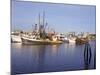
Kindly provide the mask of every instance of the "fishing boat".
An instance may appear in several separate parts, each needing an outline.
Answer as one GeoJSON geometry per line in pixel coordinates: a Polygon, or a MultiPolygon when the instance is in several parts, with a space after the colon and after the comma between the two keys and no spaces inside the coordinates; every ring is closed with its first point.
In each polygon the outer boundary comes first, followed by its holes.
{"type": "Polygon", "coordinates": [[[21,39],[23,44],[31,44],[38,45],[42,45],[55,44],[61,44],[63,42],[61,41],[54,40],[44,39],[38,39],[34,38],[22,37],[21,39]]]}
{"type": "Polygon", "coordinates": [[[84,44],[88,42],[88,39],[86,38],[77,38],[76,40],[76,44],[84,44]]]}
{"type": "Polygon", "coordinates": [[[59,40],[58,40],[56,36],[55,37],[55,33],[49,36],[47,35],[46,30],[47,23],[45,23],[45,13],[43,13],[43,20],[41,21],[43,21],[41,25],[40,20],[40,13],[39,16],[39,23],[37,24],[35,24],[35,26],[33,30],[33,32],[30,37],[28,34],[26,38],[26,36],[22,36],[21,38],[22,42],[22,44],[41,44],[39,45],[46,44],[44,45],[51,44],[60,44],[63,42],[59,40]],[[33,38],[33,36],[34,36],[34,37],[33,38]],[[49,38],[48,39],[48,37],[49,37],[49,38]]]}

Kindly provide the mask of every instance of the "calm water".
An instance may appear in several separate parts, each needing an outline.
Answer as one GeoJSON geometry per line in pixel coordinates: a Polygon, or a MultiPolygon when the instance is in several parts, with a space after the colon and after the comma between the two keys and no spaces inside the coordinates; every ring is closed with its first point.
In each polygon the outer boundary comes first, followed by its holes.
{"type": "MultiPolygon", "coordinates": [[[[81,70],[85,69],[84,58],[84,46],[86,45],[81,45],[69,44],[65,43],[67,44],[55,45],[24,45],[16,43],[12,43],[11,46],[11,67],[12,75],[15,74],[33,73],[47,72],[62,71],[77,70],[81,70]]],[[[94,41],[90,42],[90,43],[92,54],[91,62],[89,67],[87,68],[91,69],[94,69],[94,53],[95,55],[94,51],[96,50],[95,47],[95,41],[94,41]]]]}

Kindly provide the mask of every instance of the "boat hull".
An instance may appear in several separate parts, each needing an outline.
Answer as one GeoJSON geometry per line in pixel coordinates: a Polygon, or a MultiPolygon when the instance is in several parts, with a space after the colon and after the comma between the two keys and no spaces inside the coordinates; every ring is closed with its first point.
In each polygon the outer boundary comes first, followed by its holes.
{"type": "Polygon", "coordinates": [[[69,43],[71,43],[75,44],[77,42],[74,40],[69,40],[69,43]]]}
{"type": "Polygon", "coordinates": [[[11,36],[11,42],[16,43],[21,43],[22,41],[20,36],[12,35],[11,36]]]}
{"type": "Polygon", "coordinates": [[[59,41],[53,41],[43,40],[39,40],[26,38],[21,38],[22,42],[22,44],[31,44],[38,45],[42,45],[55,44],[61,44],[63,42],[59,41]]]}
{"type": "Polygon", "coordinates": [[[84,44],[88,42],[89,41],[85,38],[77,38],[76,40],[76,44],[84,44]]]}

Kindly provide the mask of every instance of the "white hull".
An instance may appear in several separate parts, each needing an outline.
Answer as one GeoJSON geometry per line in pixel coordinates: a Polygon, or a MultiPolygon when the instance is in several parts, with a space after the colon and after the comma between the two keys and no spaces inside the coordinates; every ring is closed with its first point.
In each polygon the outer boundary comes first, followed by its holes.
{"type": "Polygon", "coordinates": [[[63,42],[59,41],[55,41],[45,40],[40,39],[42,40],[33,39],[25,37],[20,38],[22,39],[22,44],[30,44],[41,45],[54,44],[61,44],[63,42]]]}
{"type": "Polygon", "coordinates": [[[69,40],[69,43],[76,43],[76,41],[74,40],[69,40]]]}
{"type": "Polygon", "coordinates": [[[70,38],[72,39],[68,39],[69,43],[74,43],[75,45],[76,41],[76,38],[70,38]]]}
{"type": "Polygon", "coordinates": [[[21,43],[22,41],[20,36],[18,35],[11,35],[11,38],[12,42],[21,43]]]}

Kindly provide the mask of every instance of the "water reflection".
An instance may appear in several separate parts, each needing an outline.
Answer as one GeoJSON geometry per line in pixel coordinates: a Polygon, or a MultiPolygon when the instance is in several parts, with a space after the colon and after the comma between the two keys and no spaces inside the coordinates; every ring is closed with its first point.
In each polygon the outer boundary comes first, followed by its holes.
{"type": "Polygon", "coordinates": [[[68,43],[70,44],[66,43],[64,44],[65,48],[67,48],[72,47],[70,48],[74,49],[76,45],[73,43],[68,43]]]}
{"type": "Polygon", "coordinates": [[[38,65],[38,70],[39,72],[43,72],[44,68],[45,56],[45,49],[46,49],[45,45],[40,45],[38,48],[38,59],[37,57],[38,61],[37,59],[38,65]]]}
{"type": "Polygon", "coordinates": [[[15,43],[17,44],[13,43],[13,46],[18,49],[21,49],[22,45],[21,43],[15,43]]]}
{"type": "Polygon", "coordinates": [[[95,46],[94,44],[96,43],[92,42],[95,43],[93,44],[92,45],[86,44],[84,47],[84,45],[67,44],[55,45],[25,45],[14,43],[12,43],[11,48],[12,54],[11,58],[12,66],[12,73],[20,74],[23,73],[23,74],[26,73],[32,73],[45,72],[58,71],[67,70],[71,70],[88,69],[94,69],[95,65],[94,62],[95,64],[95,51],[94,53],[95,49],[94,50],[95,46]],[[90,45],[91,45],[91,47],[91,49],[90,49],[90,45]],[[85,47],[85,50],[84,48],[85,47]]]}
{"type": "Polygon", "coordinates": [[[58,51],[59,45],[53,45],[51,46],[52,50],[51,48],[52,52],[53,56],[54,55],[58,54],[58,51]]]}

